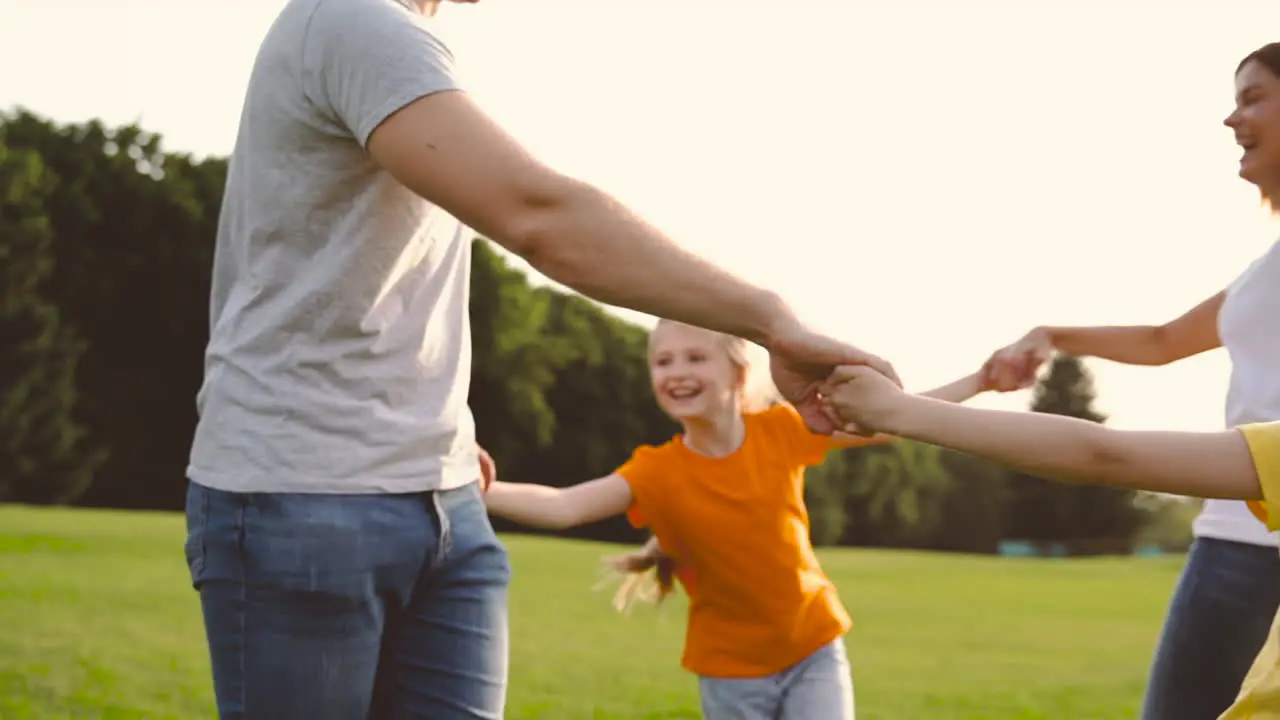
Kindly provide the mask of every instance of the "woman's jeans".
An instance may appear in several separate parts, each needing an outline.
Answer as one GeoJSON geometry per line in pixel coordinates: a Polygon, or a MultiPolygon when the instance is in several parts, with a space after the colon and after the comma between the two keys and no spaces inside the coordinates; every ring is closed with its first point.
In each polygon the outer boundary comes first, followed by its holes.
{"type": "Polygon", "coordinates": [[[1171,603],[1155,655],[1141,720],[1215,720],[1234,702],[1244,678],[1266,638],[1280,602],[1280,552],[1276,548],[1209,538],[1197,538],[1192,546],[1171,603]]]}
{"type": "Polygon", "coordinates": [[[327,495],[222,492],[191,483],[188,491],[186,554],[195,588],[199,591],[211,657],[218,712],[224,720],[343,720],[366,719],[499,720],[503,715],[508,669],[507,591],[511,573],[506,552],[493,532],[477,483],[449,491],[388,495],[327,495]]]}

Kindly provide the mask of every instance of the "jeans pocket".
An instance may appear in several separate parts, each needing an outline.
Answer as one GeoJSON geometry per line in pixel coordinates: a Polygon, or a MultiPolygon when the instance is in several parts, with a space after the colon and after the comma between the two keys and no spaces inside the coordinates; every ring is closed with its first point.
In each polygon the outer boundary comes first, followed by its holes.
{"type": "Polygon", "coordinates": [[[509,585],[512,573],[509,557],[506,548],[497,535],[490,520],[478,482],[445,492],[437,496],[439,500],[438,512],[446,516],[446,521],[441,525],[449,528],[448,548],[442,559],[464,560],[468,570],[476,582],[503,587],[509,585]]]}
{"type": "Polygon", "coordinates": [[[193,586],[198,588],[203,572],[205,561],[205,538],[207,530],[208,512],[208,491],[196,483],[189,480],[185,509],[187,534],[184,546],[184,552],[193,586]]]}

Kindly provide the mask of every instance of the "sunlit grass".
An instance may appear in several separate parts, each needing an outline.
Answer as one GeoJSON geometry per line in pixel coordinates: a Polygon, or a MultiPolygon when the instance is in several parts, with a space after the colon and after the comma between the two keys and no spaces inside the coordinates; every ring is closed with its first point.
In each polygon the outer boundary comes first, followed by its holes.
{"type": "MultiPolygon", "coordinates": [[[[1019,560],[886,551],[836,550],[820,554],[856,620],[849,640],[860,720],[1064,718],[1117,719],[1135,717],[1151,649],[1181,559],[1019,560]]],[[[0,716],[9,720],[80,718],[215,718],[199,611],[182,555],[183,521],[175,514],[35,509],[0,506],[0,716]]],[[[608,592],[594,592],[599,557],[615,547],[551,539],[507,536],[516,574],[512,595],[512,673],[508,719],[698,718],[695,680],[678,667],[685,618],[679,601],[660,611],[644,608],[624,618],[611,611],[608,592]]]]}

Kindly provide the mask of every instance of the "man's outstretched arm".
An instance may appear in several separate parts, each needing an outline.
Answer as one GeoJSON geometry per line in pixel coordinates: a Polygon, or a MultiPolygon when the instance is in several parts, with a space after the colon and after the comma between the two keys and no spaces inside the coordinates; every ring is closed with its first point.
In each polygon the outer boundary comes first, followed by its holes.
{"type": "Polygon", "coordinates": [[[546,276],[599,301],[740,336],[770,348],[778,336],[792,331],[797,322],[787,304],[773,293],[747,283],[684,250],[603,191],[558,173],[537,160],[474,104],[464,91],[447,91],[423,97],[388,117],[370,136],[367,146],[374,160],[405,186],[521,257],[546,276]]]}

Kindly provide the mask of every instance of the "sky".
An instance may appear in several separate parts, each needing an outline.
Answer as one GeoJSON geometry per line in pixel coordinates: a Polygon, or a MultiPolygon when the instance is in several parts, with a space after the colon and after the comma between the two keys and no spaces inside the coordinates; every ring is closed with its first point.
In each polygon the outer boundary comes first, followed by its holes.
{"type": "MultiPolygon", "coordinates": [[[[977,369],[990,353],[1036,325],[1165,323],[1224,287],[1275,240],[1280,228],[1237,174],[1239,151],[1221,120],[1231,111],[1234,68],[1246,53],[1278,37],[1280,4],[1272,0],[1009,0],[1001,1],[726,0],[485,0],[477,5],[445,7],[432,23],[457,57],[466,87],[501,124],[551,166],[603,187],[693,251],[754,282],[776,289],[813,325],[891,360],[910,389],[925,390],[977,369]]],[[[59,121],[137,122],[163,135],[165,149],[205,155],[230,153],[254,52],[284,0],[0,0],[0,109],[18,105],[59,121]]],[[[1229,363],[1221,350],[1162,368],[1134,368],[1091,359],[1101,409],[1114,427],[1207,430],[1221,427],[1229,363]]],[[[1023,392],[974,400],[984,407],[1025,408],[1030,396],[1023,392]]]]}

